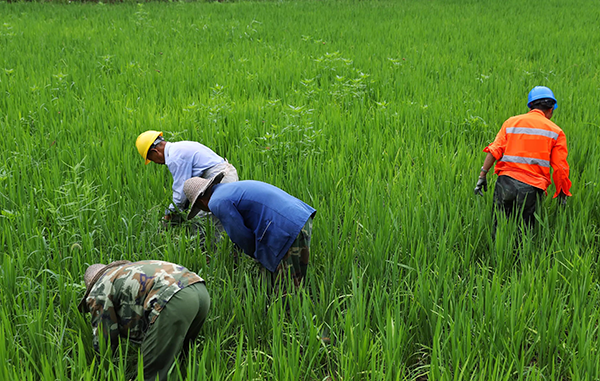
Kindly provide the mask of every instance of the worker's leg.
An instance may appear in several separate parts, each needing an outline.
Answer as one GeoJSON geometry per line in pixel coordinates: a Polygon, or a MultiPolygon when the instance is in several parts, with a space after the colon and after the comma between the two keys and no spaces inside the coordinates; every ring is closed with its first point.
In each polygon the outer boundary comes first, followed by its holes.
{"type": "Polygon", "coordinates": [[[204,283],[197,283],[191,286],[196,286],[196,298],[198,299],[199,307],[196,316],[192,322],[188,331],[185,337],[184,345],[182,351],[182,355],[186,358],[190,345],[193,345],[199,334],[200,330],[204,323],[208,314],[210,307],[210,297],[204,283]]]}
{"type": "Polygon", "coordinates": [[[494,203],[493,214],[493,222],[492,239],[495,239],[497,224],[497,213],[502,212],[509,218],[512,214],[515,206],[516,194],[516,190],[513,185],[514,179],[507,176],[499,176],[496,182],[493,198],[494,203]]]}
{"type": "Polygon", "coordinates": [[[160,381],[167,380],[168,373],[176,358],[183,348],[184,343],[189,344],[192,335],[199,330],[207,315],[210,304],[210,298],[203,283],[196,283],[186,287],[175,294],[160,313],[157,319],[150,327],[141,347],[144,364],[144,380],[149,381],[155,381],[158,376],[160,381]]]}
{"type": "MultiPolygon", "coordinates": [[[[229,183],[239,181],[238,173],[235,167],[226,161],[216,165],[206,170],[202,173],[201,177],[205,179],[209,179],[222,172],[224,172],[224,175],[220,182],[221,183],[229,183]]],[[[213,215],[209,212],[201,211],[197,214],[197,218],[201,219],[209,215],[213,215]]],[[[220,223],[216,217],[213,221],[220,225],[220,223]]]]}
{"type": "Polygon", "coordinates": [[[538,201],[542,198],[543,190],[524,183],[520,183],[517,187],[517,203],[522,210],[521,213],[524,222],[527,227],[533,227],[535,223],[535,213],[537,209],[538,201]]]}
{"type": "Polygon", "coordinates": [[[515,187],[515,180],[507,176],[499,176],[495,186],[494,197],[494,203],[496,208],[504,212],[508,218],[509,217],[512,216],[515,206],[515,202],[517,198],[517,190],[515,187]]]}
{"type": "Polygon", "coordinates": [[[312,231],[313,221],[313,217],[310,217],[309,219],[302,229],[301,233],[303,242],[300,242],[301,246],[299,258],[300,282],[306,277],[307,273],[307,269],[309,261],[310,255],[310,246],[312,231]]]}
{"type": "Polygon", "coordinates": [[[299,287],[302,283],[307,273],[307,269],[310,257],[310,243],[312,231],[312,223],[313,219],[311,216],[303,227],[285,256],[280,263],[276,271],[277,282],[283,282],[289,272],[291,279],[296,287],[299,287]]]}
{"type": "Polygon", "coordinates": [[[239,181],[239,177],[237,171],[237,169],[231,164],[227,162],[226,168],[225,170],[225,174],[222,180],[221,179],[221,183],[228,183],[235,182],[239,181]]]}

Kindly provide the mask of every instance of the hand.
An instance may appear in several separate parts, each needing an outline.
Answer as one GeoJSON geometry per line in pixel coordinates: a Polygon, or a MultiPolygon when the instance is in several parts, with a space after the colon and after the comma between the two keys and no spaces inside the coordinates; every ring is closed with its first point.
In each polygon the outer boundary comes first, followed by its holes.
{"type": "Polygon", "coordinates": [[[162,219],[160,225],[158,229],[158,234],[159,234],[167,230],[168,230],[169,226],[169,221],[162,219]]]}
{"type": "Polygon", "coordinates": [[[475,195],[483,196],[483,193],[484,191],[485,192],[487,192],[487,178],[485,177],[479,177],[476,186],[474,190],[475,195]]]}
{"type": "Polygon", "coordinates": [[[162,217],[161,221],[163,228],[167,229],[168,228],[177,225],[181,224],[183,221],[182,215],[180,213],[172,212],[170,214],[166,214],[162,217]]]}

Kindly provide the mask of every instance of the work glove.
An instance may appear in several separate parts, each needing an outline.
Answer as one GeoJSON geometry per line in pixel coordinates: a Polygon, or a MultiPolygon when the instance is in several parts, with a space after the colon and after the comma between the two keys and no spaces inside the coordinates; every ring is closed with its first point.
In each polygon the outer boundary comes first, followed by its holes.
{"type": "Polygon", "coordinates": [[[474,190],[475,195],[483,196],[483,193],[484,191],[485,192],[487,192],[487,178],[485,177],[479,177],[476,186],[474,190]]]}
{"type": "Polygon", "coordinates": [[[184,223],[185,219],[183,213],[174,211],[169,211],[169,213],[166,213],[163,217],[163,222],[168,222],[166,223],[170,226],[180,225],[183,221],[184,223]]]}

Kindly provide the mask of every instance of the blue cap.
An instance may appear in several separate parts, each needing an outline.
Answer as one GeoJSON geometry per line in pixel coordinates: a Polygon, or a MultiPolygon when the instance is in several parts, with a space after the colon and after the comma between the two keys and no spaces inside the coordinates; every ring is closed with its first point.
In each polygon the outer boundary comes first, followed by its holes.
{"type": "Polygon", "coordinates": [[[529,107],[532,102],[540,99],[544,99],[548,98],[556,101],[553,108],[556,109],[557,107],[557,101],[552,91],[548,87],[542,86],[536,86],[529,92],[528,97],[528,101],[527,106],[529,107]]]}

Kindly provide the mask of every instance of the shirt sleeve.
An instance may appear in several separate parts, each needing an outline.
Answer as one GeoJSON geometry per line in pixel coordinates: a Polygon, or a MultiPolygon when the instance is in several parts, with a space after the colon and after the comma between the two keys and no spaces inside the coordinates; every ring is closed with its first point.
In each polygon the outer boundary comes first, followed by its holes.
{"type": "Polygon", "coordinates": [[[570,190],[571,184],[569,177],[570,169],[567,160],[568,151],[566,137],[563,131],[558,136],[556,143],[551,151],[550,162],[553,169],[553,180],[556,188],[556,192],[553,197],[556,198],[561,192],[568,196],[571,196],[570,190]]]}
{"type": "Polygon", "coordinates": [[[494,141],[486,147],[483,151],[492,154],[497,161],[503,157],[505,150],[507,138],[506,135],[506,121],[497,135],[494,141]]]}
{"type": "Polygon", "coordinates": [[[236,244],[247,254],[254,257],[255,247],[255,236],[253,232],[245,226],[243,217],[233,203],[229,201],[218,202],[218,205],[211,209],[211,211],[221,222],[231,240],[236,244]]]}
{"type": "Polygon", "coordinates": [[[171,204],[169,208],[173,211],[175,206],[181,210],[185,210],[188,205],[188,201],[183,191],[184,182],[192,177],[192,162],[190,161],[179,160],[169,165],[169,169],[171,172],[173,179],[173,184],[172,188],[173,192],[173,204],[171,204]]]}
{"type": "Polygon", "coordinates": [[[110,339],[111,346],[114,351],[117,346],[119,338],[118,320],[114,306],[110,303],[105,303],[101,300],[97,300],[91,310],[91,323],[93,335],[93,345],[95,350],[99,351],[100,337],[101,334],[106,342],[110,339]]]}

